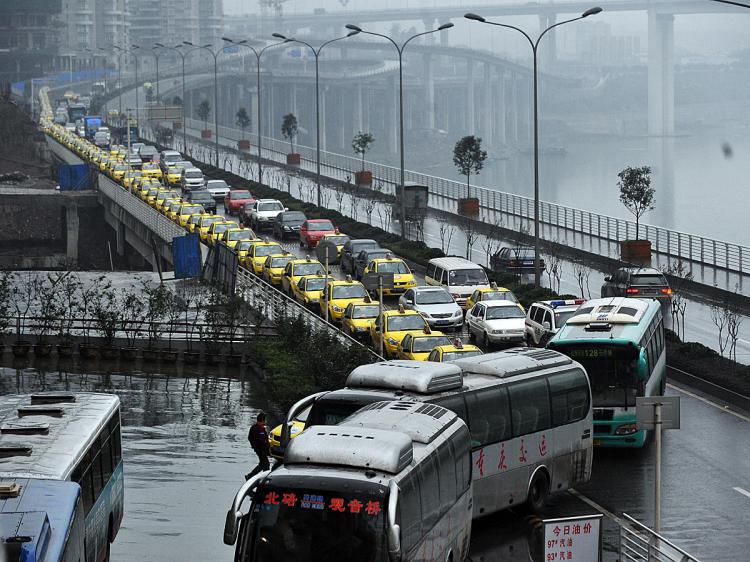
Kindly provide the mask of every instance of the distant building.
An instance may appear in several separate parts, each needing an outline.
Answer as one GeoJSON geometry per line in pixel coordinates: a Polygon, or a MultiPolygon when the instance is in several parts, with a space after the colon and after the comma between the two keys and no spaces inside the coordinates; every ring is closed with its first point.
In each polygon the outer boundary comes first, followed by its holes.
{"type": "Polygon", "coordinates": [[[222,35],[223,19],[223,0],[129,0],[130,22],[132,42],[142,48],[151,48],[157,42],[172,47],[187,41],[197,44],[211,44],[218,47],[222,35]]]}
{"type": "Polygon", "coordinates": [[[641,61],[641,52],[640,37],[633,35],[613,35],[610,24],[602,21],[590,22],[586,21],[577,25],[575,29],[575,52],[576,58],[589,63],[603,65],[635,64],[641,61]]]}

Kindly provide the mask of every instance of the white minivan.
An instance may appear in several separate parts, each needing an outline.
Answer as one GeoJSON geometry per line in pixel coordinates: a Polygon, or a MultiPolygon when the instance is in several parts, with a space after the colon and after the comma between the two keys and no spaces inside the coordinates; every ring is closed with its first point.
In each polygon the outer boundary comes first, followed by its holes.
{"type": "Polygon", "coordinates": [[[444,286],[450,292],[454,299],[461,307],[465,308],[467,299],[476,288],[489,288],[489,282],[485,270],[479,265],[461,257],[445,257],[431,259],[428,264],[425,276],[425,284],[444,286]]]}

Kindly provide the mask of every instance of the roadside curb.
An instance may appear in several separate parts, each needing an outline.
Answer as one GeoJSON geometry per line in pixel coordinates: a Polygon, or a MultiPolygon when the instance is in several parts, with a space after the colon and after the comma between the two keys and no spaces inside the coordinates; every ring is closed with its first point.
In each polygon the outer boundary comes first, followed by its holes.
{"type": "Polygon", "coordinates": [[[667,365],[668,373],[668,378],[676,382],[684,384],[688,386],[706,393],[713,397],[717,398],[743,410],[750,412],[750,397],[743,395],[684,371],[667,365]]]}

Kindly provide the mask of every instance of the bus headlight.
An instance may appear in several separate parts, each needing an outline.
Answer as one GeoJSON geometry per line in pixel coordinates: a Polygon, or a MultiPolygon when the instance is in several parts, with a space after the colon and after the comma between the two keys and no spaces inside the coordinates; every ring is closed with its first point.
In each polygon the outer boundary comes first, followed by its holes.
{"type": "Polygon", "coordinates": [[[630,435],[636,433],[638,430],[636,424],[626,424],[618,427],[615,431],[615,435],[630,435]]]}

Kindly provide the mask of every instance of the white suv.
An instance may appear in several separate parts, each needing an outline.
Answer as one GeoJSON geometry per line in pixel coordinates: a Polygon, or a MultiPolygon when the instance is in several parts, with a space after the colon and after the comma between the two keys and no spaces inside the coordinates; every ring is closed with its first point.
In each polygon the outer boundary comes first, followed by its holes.
{"type": "Polygon", "coordinates": [[[575,299],[565,300],[561,299],[535,302],[531,305],[527,313],[525,323],[526,341],[529,346],[543,347],[574,313],[584,301],[584,299],[575,299]]]}
{"type": "Polygon", "coordinates": [[[188,168],[183,168],[181,172],[181,187],[183,192],[192,191],[204,188],[205,183],[203,173],[200,169],[192,167],[188,168]]]}
{"type": "Polygon", "coordinates": [[[272,228],[277,215],[287,210],[279,200],[271,199],[260,199],[252,203],[249,212],[246,211],[247,217],[247,221],[252,229],[258,232],[264,228],[272,228]]]}
{"type": "Polygon", "coordinates": [[[493,344],[522,344],[525,340],[525,313],[519,305],[510,301],[481,301],[471,309],[467,311],[465,320],[468,328],[470,339],[478,339],[479,343],[486,349],[493,344]]]}

